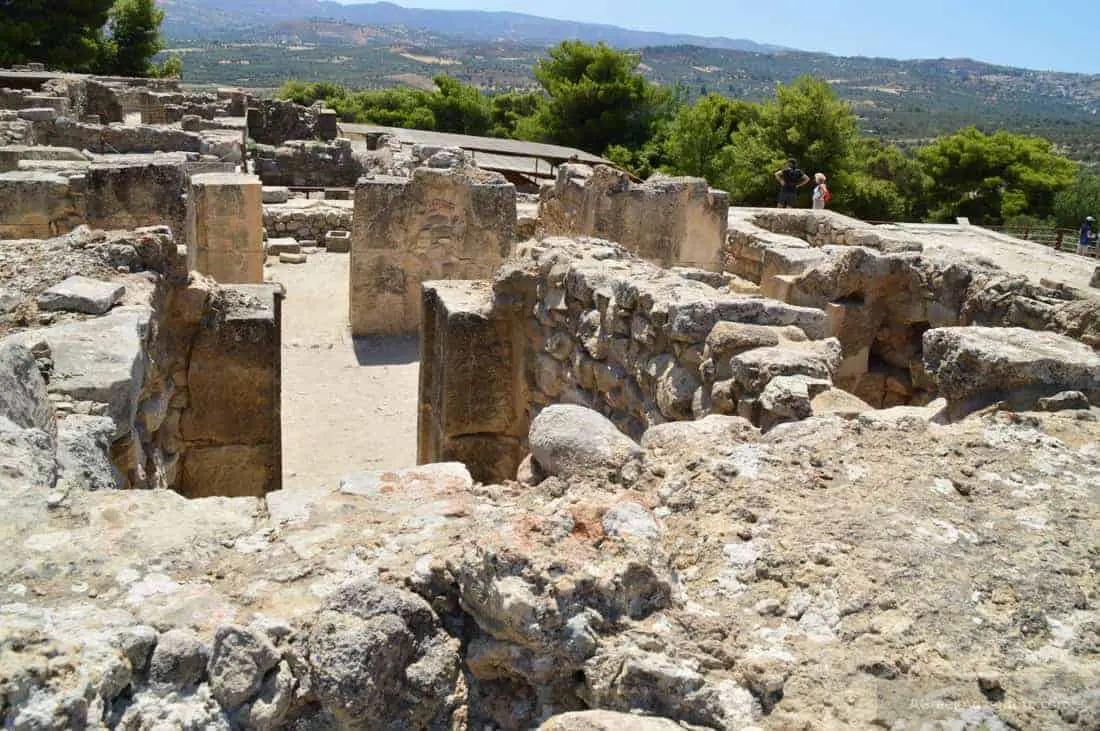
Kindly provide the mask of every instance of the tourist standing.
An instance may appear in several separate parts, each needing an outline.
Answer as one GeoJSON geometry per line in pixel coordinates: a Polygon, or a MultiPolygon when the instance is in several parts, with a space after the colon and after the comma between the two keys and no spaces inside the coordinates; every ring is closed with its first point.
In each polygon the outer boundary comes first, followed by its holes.
{"type": "Polygon", "coordinates": [[[786,167],[775,172],[775,177],[781,187],[778,200],[778,208],[784,208],[794,207],[798,189],[810,182],[810,178],[799,168],[795,159],[790,158],[786,167]]]}
{"type": "Polygon", "coordinates": [[[816,182],[813,192],[813,209],[818,210],[824,210],[831,199],[831,195],[826,184],[827,178],[822,172],[817,172],[814,177],[816,182]]]}
{"type": "Polygon", "coordinates": [[[1087,250],[1090,242],[1096,240],[1096,228],[1094,216],[1087,216],[1084,223],[1081,225],[1079,240],[1076,254],[1083,256],[1087,255],[1087,250]]]}

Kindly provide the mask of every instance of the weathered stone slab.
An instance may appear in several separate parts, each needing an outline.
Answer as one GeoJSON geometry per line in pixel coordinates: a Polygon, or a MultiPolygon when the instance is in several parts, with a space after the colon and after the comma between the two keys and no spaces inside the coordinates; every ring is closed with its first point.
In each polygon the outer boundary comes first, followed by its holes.
{"type": "Polygon", "coordinates": [[[301,250],[301,244],[296,240],[292,238],[277,238],[275,239],[268,239],[266,246],[268,255],[277,256],[286,253],[299,253],[301,250]]]}
{"type": "Polygon", "coordinates": [[[77,275],[69,278],[48,289],[38,297],[38,305],[40,309],[48,311],[69,311],[95,315],[103,315],[121,299],[125,292],[125,286],[119,283],[103,281],[77,275]]]}
{"type": "Polygon", "coordinates": [[[106,405],[106,413],[115,423],[115,437],[128,433],[133,423],[145,371],[145,342],[152,310],[144,306],[119,307],[105,316],[41,329],[11,337],[31,349],[38,344],[47,345],[53,361],[53,369],[48,387],[49,392],[66,395],[74,400],[99,402],[106,405]]]}
{"type": "Polygon", "coordinates": [[[19,118],[33,122],[51,122],[57,118],[58,114],[57,110],[51,107],[32,107],[19,110],[18,113],[19,118]]]}
{"type": "Polygon", "coordinates": [[[466,465],[456,462],[446,462],[429,464],[400,470],[377,470],[354,475],[343,478],[340,483],[339,492],[346,495],[354,495],[371,498],[381,498],[398,490],[419,492],[425,490],[433,493],[448,490],[464,491],[472,488],[474,483],[466,465]]]}
{"type": "Polygon", "coordinates": [[[39,371],[35,358],[25,346],[10,338],[0,341],[0,418],[6,418],[17,427],[40,429],[50,433],[54,433],[54,409],[48,398],[46,384],[39,371]]]}
{"type": "Polygon", "coordinates": [[[1051,396],[1064,391],[1082,391],[1095,404],[1100,404],[1100,356],[1092,348],[1068,337],[1049,332],[1019,328],[952,327],[928,330],[923,337],[923,358],[925,369],[954,408],[963,405],[966,410],[998,399],[1029,405],[1039,397],[1051,396]]]}
{"type": "Polygon", "coordinates": [[[262,200],[264,204],[279,204],[286,203],[289,198],[289,188],[282,186],[264,186],[262,189],[262,200]]]}
{"type": "Polygon", "coordinates": [[[303,264],[307,262],[307,254],[303,253],[293,253],[287,252],[279,255],[279,259],[280,263],[293,264],[303,264]]]}

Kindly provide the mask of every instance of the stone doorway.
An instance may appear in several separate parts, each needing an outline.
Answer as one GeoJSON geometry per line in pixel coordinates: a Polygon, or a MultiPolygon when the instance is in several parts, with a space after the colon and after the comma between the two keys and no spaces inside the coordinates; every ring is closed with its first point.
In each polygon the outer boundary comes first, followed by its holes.
{"type": "Polygon", "coordinates": [[[310,254],[306,264],[273,264],[268,270],[273,280],[282,283],[288,292],[283,307],[283,369],[282,402],[284,488],[308,487],[334,489],[344,476],[374,469],[397,469],[416,465],[416,423],[419,362],[417,335],[352,338],[348,323],[349,255],[322,251],[310,254]]]}

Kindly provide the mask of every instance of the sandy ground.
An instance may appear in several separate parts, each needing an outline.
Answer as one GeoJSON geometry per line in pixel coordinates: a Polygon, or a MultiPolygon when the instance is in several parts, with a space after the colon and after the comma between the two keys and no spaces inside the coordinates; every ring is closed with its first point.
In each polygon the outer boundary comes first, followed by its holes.
{"type": "Polygon", "coordinates": [[[415,466],[418,369],[418,338],[353,339],[348,328],[348,254],[312,253],[305,265],[272,263],[268,270],[272,279],[285,285],[287,294],[283,307],[282,426],[284,487],[337,486],[342,476],[371,469],[415,466]]]}

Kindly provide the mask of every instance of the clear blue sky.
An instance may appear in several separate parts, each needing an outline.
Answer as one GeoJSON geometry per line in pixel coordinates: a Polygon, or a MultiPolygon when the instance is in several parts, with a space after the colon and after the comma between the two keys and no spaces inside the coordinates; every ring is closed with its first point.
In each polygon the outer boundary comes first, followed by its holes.
{"type": "Polygon", "coordinates": [[[989,62],[1039,69],[1100,73],[1100,0],[778,0],[694,0],[690,2],[671,0],[558,0],[552,3],[535,3],[518,0],[396,0],[401,6],[455,9],[505,10],[570,20],[612,24],[635,29],[745,38],[759,42],[836,54],[912,58],[967,57],[989,62]]]}

